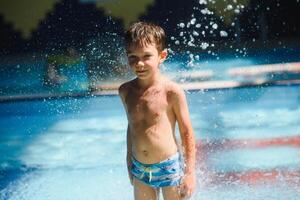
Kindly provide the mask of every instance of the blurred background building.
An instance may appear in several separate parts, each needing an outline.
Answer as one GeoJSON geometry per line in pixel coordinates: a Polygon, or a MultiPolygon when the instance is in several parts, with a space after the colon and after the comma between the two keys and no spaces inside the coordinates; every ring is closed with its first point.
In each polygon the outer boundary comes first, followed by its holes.
{"type": "MultiPolygon", "coordinates": [[[[299,42],[300,34],[300,23],[298,19],[300,14],[300,4],[298,0],[286,1],[282,0],[270,1],[245,0],[231,1],[223,1],[189,0],[185,1],[155,0],[140,1],[136,0],[57,0],[44,1],[30,0],[25,2],[20,0],[12,2],[7,0],[0,1],[0,34],[2,39],[0,45],[2,55],[30,52],[36,52],[58,50],[71,46],[82,48],[88,43],[90,39],[98,36],[103,33],[112,32],[120,35],[131,22],[142,20],[152,21],[161,25],[167,30],[168,36],[172,36],[176,37],[180,31],[180,23],[187,23],[194,18],[198,20],[195,23],[202,25],[197,30],[201,31],[222,30],[227,32],[226,38],[218,33],[221,31],[214,31],[213,33],[199,34],[196,45],[202,41],[217,42],[222,42],[223,46],[228,47],[228,43],[235,41],[240,42],[247,42],[252,44],[258,41],[266,44],[271,42],[280,45],[282,42],[289,41],[299,42]],[[218,27],[211,27],[215,23],[218,27]]],[[[185,31],[193,31],[193,26],[185,28],[185,31]]],[[[168,43],[172,46],[172,41],[168,43]]]]}
{"type": "Polygon", "coordinates": [[[59,65],[70,65],[79,64],[84,69],[84,73],[76,67],[66,68],[58,67],[57,72],[61,74],[67,73],[75,75],[86,76],[72,86],[66,86],[54,91],[61,91],[88,90],[101,82],[127,76],[126,60],[122,43],[122,34],[124,30],[131,23],[138,20],[142,20],[154,22],[164,27],[168,36],[168,47],[171,53],[170,61],[172,61],[172,51],[176,54],[187,55],[182,64],[184,68],[195,60],[219,59],[226,53],[240,58],[260,56],[258,49],[264,49],[264,52],[278,52],[282,56],[280,60],[276,55],[268,55],[260,60],[262,64],[294,62],[299,60],[300,26],[299,18],[300,14],[300,4],[298,0],[285,1],[281,0],[272,1],[240,0],[221,1],[199,0],[174,1],[168,0],[52,0],[45,1],[32,0],[24,1],[19,0],[15,1],[1,0],[0,5],[0,34],[1,80],[2,95],[10,93],[25,93],[27,86],[35,89],[30,91],[41,92],[45,90],[33,84],[38,78],[40,86],[46,70],[48,70],[48,61],[61,54],[59,65]],[[69,48],[74,49],[77,53],[77,62],[70,63],[62,61],[67,59],[63,58],[69,48]],[[18,77],[24,79],[20,86],[18,77]]]}

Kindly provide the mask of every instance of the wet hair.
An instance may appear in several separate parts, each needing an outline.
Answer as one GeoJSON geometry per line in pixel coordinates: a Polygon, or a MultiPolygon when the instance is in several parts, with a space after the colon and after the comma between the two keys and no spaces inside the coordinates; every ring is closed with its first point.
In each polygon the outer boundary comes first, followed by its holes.
{"type": "Polygon", "coordinates": [[[154,43],[159,52],[165,49],[165,43],[166,37],[165,32],[162,27],[159,26],[152,23],[144,22],[137,22],[133,24],[132,24],[129,28],[125,33],[125,42],[127,50],[130,46],[138,46],[143,47],[149,44],[153,44],[154,43]]]}

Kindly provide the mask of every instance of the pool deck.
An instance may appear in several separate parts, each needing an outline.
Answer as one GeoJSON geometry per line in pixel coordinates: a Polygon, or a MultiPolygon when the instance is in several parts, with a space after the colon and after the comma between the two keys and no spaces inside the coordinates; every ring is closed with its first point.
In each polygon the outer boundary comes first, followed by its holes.
{"type": "MultiPolygon", "coordinates": [[[[248,87],[266,86],[277,85],[296,85],[300,84],[300,62],[295,62],[293,63],[288,63],[264,65],[255,66],[239,67],[232,68],[227,71],[227,75],[233,79],[231,80],[213,80],[213,74],[212,70],[207,70],[191,72],[183,72],[179,73],[179,77],[170,77],[176,79],[180,79],[195,80],[197,81],[187,81],[182,83],[178,82],[184,90],[190,91],[224,89],[248,87]],[[296,78],[287,80],[273,80],[269,78],[266,78],[266,76],[271,75],[275,75],[277,74],[297,74],[296,78]]],[[[75,97],[97,96],[106,95],[118,95],[118,88],[122,82],[115,82],[113,83],[107,83],[99,84],[93,87],[86,91],[78,92],[42,93],[36,94],[8,95],[0,96],[0,102],[20,101],[29,100],[38,100],[51,99],[75,97]]]]}
{"type": "MultiPolygon", "coordinates": [[[[105,85],[101,85],[95,88],[91,91],[78,92],[50,93],[52,94],[46,93],[33,94],[25,95],[10,95],[0,96],[0,103],[6,102],[38,100],[42,100],[64,98],[74,98],[94,96],[101,96],[118,95],[118,88],[120,85],[120,83],[115,83],[113,84],[105,85]]],[[[187,91],[211,90],[227,89],[236,88],[251,87],[264,86],[268,86],[300,85],[300,79],[295,79],[291,80],[272,81],[262,80],[258,80],[250,82],[228,81],[210,81],[187,83],[182,83],[180,84],[183,89],[187,91]]]]}
{"type": "MultiPolygon", "coordinates": [[[[284,74],[287,73],[292,74],[296,74],[300,73],[300,67],[300,62],[291,63],[275,64],[254,66],[240,67],[233,68],[228,70],[227,74],[234,79],[243,78],[243,81],[233,80],[221,80],[217,81],[211,80],[205,80],[213,78],[213,74],[212,70],[207,70],[191,72],[181,72],[179,77],[176,79],[195,79],[193,80],[201,79],[207,81],[187,81],[183,83],[179,83],[184,90],[201,90],[220,89],[224,89],[244,87],[258,86],[277,85],[300,84],[300,74],[297,79],[285,80],[271,80],[261,76],[264,75],[284,74]]],[[[94,94],[101,94],[110,91],[114,94],[116,94],[117,90],[121,83],[112,83],[108,84],[98,84],[93,88],[94,94]]],[[[175,79],[177,77],[170,77],[175,79]]]]}
{"type": "Polygon", "coordinates": [[[237,76],[245,76],[245,77],[261,75],[269,74],[273,74],[292,73],[299,73],[300,71],[300,65],[299,61],[294,63],[272,64],[266,65],[254,66],[244,67],[240,67],[229,69],[228,72],[229,75],[234,77],[237,76]]]}

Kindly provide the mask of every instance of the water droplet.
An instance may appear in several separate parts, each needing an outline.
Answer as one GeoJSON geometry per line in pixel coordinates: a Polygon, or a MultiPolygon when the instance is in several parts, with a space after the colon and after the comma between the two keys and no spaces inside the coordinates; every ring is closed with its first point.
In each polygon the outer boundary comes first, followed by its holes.
{"type": "Polygon", "coordinates": [[[191,19],[190,24],[194,25],[196,22],[196,18],[192,18],[194,19],[191,19]]]}
{"type": "Polygon", "coordinates": [[[193,35],[195,36],[199,36],[199,33],[197,31],[193,31],[193,35]]]}
{"type": "Polygon", "coordinates": [[[202,5],[207,4],[207,1],[205,0],[199,0],[199,4],[202,5]]]}
{"type": "Polygon", "coordinates": [[[227,37],[228,35],[228,33],[227,32],[222,30],[221,32],[220,30],[220,36],[223,37],[227,37]]]}
{"type": "Polygon", "coordinates": [[[205,42],[202,42],[200,46],[203,50],[207,49],[208,46],[209,48],[209,44],[205,42]]]}
{"type": "Polygon", "coordinates": [[[230,5],[227,5],[226,9],[228,10],[232,10],[233,8],[233,6],[229,4],[230,5]]]}
{"type": "Polygon", "coordinates": [[[212,27],[213,29],[217,29],[218,27],[218,25],[217,24],[213,24],[212,27]]]}
{"type": "Polygon", "coordinates": [[[185,26],[185,24],[184,23],[180,23],[179,26],[179,27],[184,28],[185,26]]]}

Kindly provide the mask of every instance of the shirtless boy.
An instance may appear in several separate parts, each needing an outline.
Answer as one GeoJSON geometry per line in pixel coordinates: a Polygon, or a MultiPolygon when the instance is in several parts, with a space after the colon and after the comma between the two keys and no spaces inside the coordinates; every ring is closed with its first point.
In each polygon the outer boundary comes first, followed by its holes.
{"type": "Polygon", "coordinates": [[[160,72],[160,65],[167,57],[167,52],[165,48],[165,34],[162,28],[153,24],[142,22],[137,22],[128,29],[125,34],[126,49],[129,64],[132,70],[135,74],[136,78],[121,85],[119,89],[119,93],[125,108],[128,120],[127,137],[127,164],[129,177],[134,189],[134,196],[136,200],[158,200],[160,187],[165,200],[170,200],[185,199],[191,197],[196,185],[195,166],[195,139],[189,115],[188,107],[184,91],[175,83],[164,77],[160,72]],[[178,123],[182,147],[178,145],[175,135],[175,124],[178,123]],[[181,149],[183,153],[181,157],[181,149]]]}

